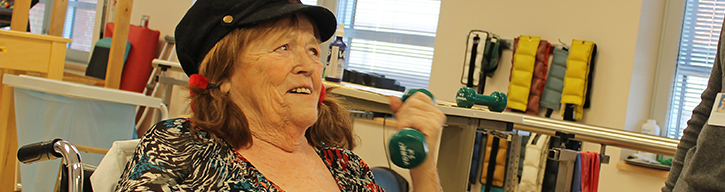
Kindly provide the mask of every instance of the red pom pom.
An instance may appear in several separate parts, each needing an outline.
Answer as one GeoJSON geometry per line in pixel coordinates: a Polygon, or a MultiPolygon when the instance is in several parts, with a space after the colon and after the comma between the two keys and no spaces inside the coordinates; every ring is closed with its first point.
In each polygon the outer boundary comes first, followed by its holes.
{"type": "Polygon", "coordinates": [[[199,74],[193,74],[192,76],[191,74],[189,81],[189,85],[196,87],[203,88],[201,89],[206,89],[209,83],[208,79],[205,77],[199,74]]]}
{"type": "Polygon", "coordinates": [[[325,97],[326,91],[326,89],[323,83],[321,86],[321,89],[320,94],[318,102],[321,104],[322,104],[325,97]]]}

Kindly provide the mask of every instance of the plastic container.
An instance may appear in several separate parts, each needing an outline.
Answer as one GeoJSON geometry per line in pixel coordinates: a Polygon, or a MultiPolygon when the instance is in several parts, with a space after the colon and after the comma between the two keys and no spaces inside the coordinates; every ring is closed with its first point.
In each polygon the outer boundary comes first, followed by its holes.
{"type": "MultiPolygon", "coordinates": [[[[640,132],[644,134],[655,135],[659,135],[660,133],[660,129],[658,125],[656,124],[656,120],[649,119],[646,123],[641,126],[641,130],[640,132]]],[[[639,153],[652,160],[656,160],[657,154],[646,152],[644,152],[640,151],[639,153]]]]}
{"type": "Polygon", "coordinates": [[[342,80],[343,72],[344,72],[345,58],[346,45],[343,41],[344,33],[344,24],[340,24],[336,32],[336,38],[330,45],[330,51],[327,58],[328,64],[325,70],[324,75],[326,81],[339,82],[342,80]]]}

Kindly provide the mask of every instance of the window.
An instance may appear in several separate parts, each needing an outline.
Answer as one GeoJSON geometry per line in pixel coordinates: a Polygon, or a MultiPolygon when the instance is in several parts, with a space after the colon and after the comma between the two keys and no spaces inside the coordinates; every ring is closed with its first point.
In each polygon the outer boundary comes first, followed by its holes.
{"type": "MultiPolygon", "coordinates": [[[[89,53],[93,47],[94,27],[96,15],[96,9],[98,0],[68,0],[65,23],[62,37],[72,39],[72,42],[68,45],[67,56],[67,60],[79,62],[84,64],[88,62],[89,53]]],[[[31,33],[42,34],[47,34],[49,29],[52,9],[52,4],[53,0],[40,0],[40,2],[31,8],[29,15],[31,29],[31,33]]]]}
{"type": "Polygon", "coordinates": [[[671,88],[669,100],[668,110],[667,110],[665,127],[666,132],[664,136],[671,138],[680,139],[683,131],[687,126],[687,122],[691,117],[692,111],[701,101],[700,96],[706,87],[713,64],[717,49],[718,42],[725,13],[725,0],[720,0],[716,1],[710,0],[687,0],[684,5],[684,13],[682,17],[681,30],[681,34],[679,38],[679,46],[676,61],[676,67],[673,79],[670,83],[671,88]]]}
{"type": "MultiPolygon", "coordinates": [[[[343,23],[345,28],[345,36],[344,40],[348,47],[346,58],[346,69],[369,73],[375,73],[384,75],[388,78],[395,79],[408,89],[413,88],[427,88],[431,70],[435,36],[440,8],[440,0],[339,0],[336,5],[336,14],[339,23],[343,23]]],[[[331,10],[335,5],[328,0],[302,0],[302,4],[326,6],[331,10]]],[[[327,52],[327,47],[322,47],[323,51],[327,52]]]]}
{"type": "Polygon", "coordinates": [[[318,0],[301,0],[302,3],[306,5],[316,5],[318,4],[317,1],[318,0]]]}
{"type": "Polygon", "coordinates": [[[388,78],[396,79],[408,89],[413,88],[427,88],[431,70],[434,42],[440,8],[440,1],[436,0],[367,0],[363,1],[351,0],[339,0],[336,14],[339,22],[345,25],[345,41],[348,45],[346,69],[364,72],[371,72],[384,75],[388,78]]]}

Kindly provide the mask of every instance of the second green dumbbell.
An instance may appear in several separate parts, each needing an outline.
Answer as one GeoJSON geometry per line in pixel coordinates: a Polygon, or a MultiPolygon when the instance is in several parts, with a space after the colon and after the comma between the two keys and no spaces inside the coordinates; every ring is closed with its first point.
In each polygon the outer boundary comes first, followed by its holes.
{"type": "Polygon", "coordinates": [[[506,108],[507,104],[507,98],[505,94],[500,92],[494,92],[489,96],[479,94],[478,95],[474,89],[467,87],[461,87],[458,91],[456,95],[456,102],[459,107],[471,108],[475,104],[486,105],[490,111],[498,112],[502,112],[506,108]]]}

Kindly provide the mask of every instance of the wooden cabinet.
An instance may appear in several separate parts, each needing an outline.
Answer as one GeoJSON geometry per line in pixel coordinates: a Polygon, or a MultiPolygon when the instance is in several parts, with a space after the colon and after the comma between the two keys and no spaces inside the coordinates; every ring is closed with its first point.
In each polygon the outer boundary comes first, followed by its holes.
{"type": "Polygon", "coordinates": [[[47,78],[60,80],[62,79],[67,45],[72,40],[54,36],[26,33],[26,32],[0,30],[0,68],[4,69],[39,72],[47,74],[47,78]]]}

